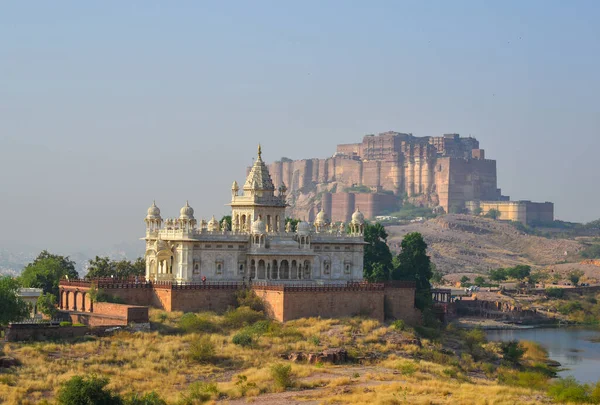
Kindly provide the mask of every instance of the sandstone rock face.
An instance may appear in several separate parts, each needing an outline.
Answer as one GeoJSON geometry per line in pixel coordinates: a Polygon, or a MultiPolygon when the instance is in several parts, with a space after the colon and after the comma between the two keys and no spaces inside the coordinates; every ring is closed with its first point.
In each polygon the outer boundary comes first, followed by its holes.
{"type": "Polygon", "coordinates": [[[9,368],[14,367],[18,365],[18,363],[16,359],[8,356],[3,356],[1,357],[0,358],[0,368],[9,368]]]}
{"type": "Polygon", "coordinates": [[[289,215],[298,218],[305,218],[311,222],[321,207],[333,221],[347,222],[357,206],[369,219],[384,212],[396,210],[403,196],[420,205],[434,207],[439,205],[447,212],[464,207],[467,200],[499,200],[501,191],[497,188],[496,162],[485,158],[485,152],[479,148],[479,142],[473,138],[463,138],[456,134],[448,134],[441,137],[416,137],[411,134],[388,132],[377,135],[366,135],[361,143],[338,145],[336,154],[332,158],[293,160],[284,158],[269,165],[269,171],[276,186],[284,183],[288,189],[289,215]]]}
{"type": "Polygon", "coordinates": [[[342,364],[348,362],[348,354],[346,350],[342,348],[331,348],[317,353],[312,353],[294,352],[287,354],[282,355],[282,357],[288,360],[295,362],[303,362],[305,361],[310,364],[320,363],[342,364]]]}

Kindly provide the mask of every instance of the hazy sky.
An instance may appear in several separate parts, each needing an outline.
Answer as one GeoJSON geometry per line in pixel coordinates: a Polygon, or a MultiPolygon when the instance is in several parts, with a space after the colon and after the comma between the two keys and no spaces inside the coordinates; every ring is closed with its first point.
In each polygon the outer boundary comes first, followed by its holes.
{"type": "Polygon", "coordinates": [[[245,167],[252,163],[258,141],[262,143],[264,160],[332,156],[337,143],[359,142],[364,134],[395,130],[423,136],[453,132],[477,137],[488,158],[497,160],[499,186],[512,198],[554,202],[557,219],[585,222],[600,217],[600,24],[600,1],[518,1],[300,1],[160,2],[144,1],[0,2],[0,244],[67,250],[134,241],[143,235],[146,210],[154,198],[165,216],[176,216],[187,198],[200,218],[226,214],[232,180],[244,181],[245,167]]]}

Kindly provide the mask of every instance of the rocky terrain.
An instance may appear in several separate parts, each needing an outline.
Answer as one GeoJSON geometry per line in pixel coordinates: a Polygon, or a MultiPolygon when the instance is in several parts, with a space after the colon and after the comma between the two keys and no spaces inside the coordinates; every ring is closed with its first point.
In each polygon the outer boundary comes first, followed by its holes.
{"type": "MultiPolygon", "coordinates": [[[[576,240],[547,238],[525,234],[510,224],[485,218],[457,214],[441,216],[421,223],[414,223],[403,225],[385,226],[389,234],[388,240],[391,250],[397,252],[404,235],[411,232],[420,232],[429,246],[429,252],[438,269],[444,273],[486,273],[491,269],[514,266],[520,264],[529,265],[536,268],[544,268],[568,262],[580,262],[578,254],[582,247],[576,240]]],[[[593,270],[600,270],[598,266],[586,265],[593,270]]]]}

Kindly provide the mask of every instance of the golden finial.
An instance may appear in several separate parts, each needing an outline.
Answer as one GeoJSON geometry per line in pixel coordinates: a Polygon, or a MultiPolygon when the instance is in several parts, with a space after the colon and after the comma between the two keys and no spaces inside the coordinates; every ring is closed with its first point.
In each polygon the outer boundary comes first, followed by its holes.
{"type": "Polygon", "coordinates": [[[260,142],[258,145],[258,157],[260,160],[262,152],[260,142]]]}

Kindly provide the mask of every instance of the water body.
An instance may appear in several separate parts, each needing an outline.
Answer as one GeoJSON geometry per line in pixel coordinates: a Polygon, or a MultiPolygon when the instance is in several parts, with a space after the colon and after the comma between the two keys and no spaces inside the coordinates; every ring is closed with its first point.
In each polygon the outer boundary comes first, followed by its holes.
{"type": "Polygon", "coordinates": [[[547,349],[551,359],[560,362],[565,370],[558,373],[560,377],[572,376],[582,383],[595,383],[600,380],[600,343],[591,341],[590,339],[600,339],[600,330],[574,327],[566,328],[543,328],[508,330],[491,330],[487,331],[488,340],[495,341],[524,340],[535,341],[547,349]]]}

